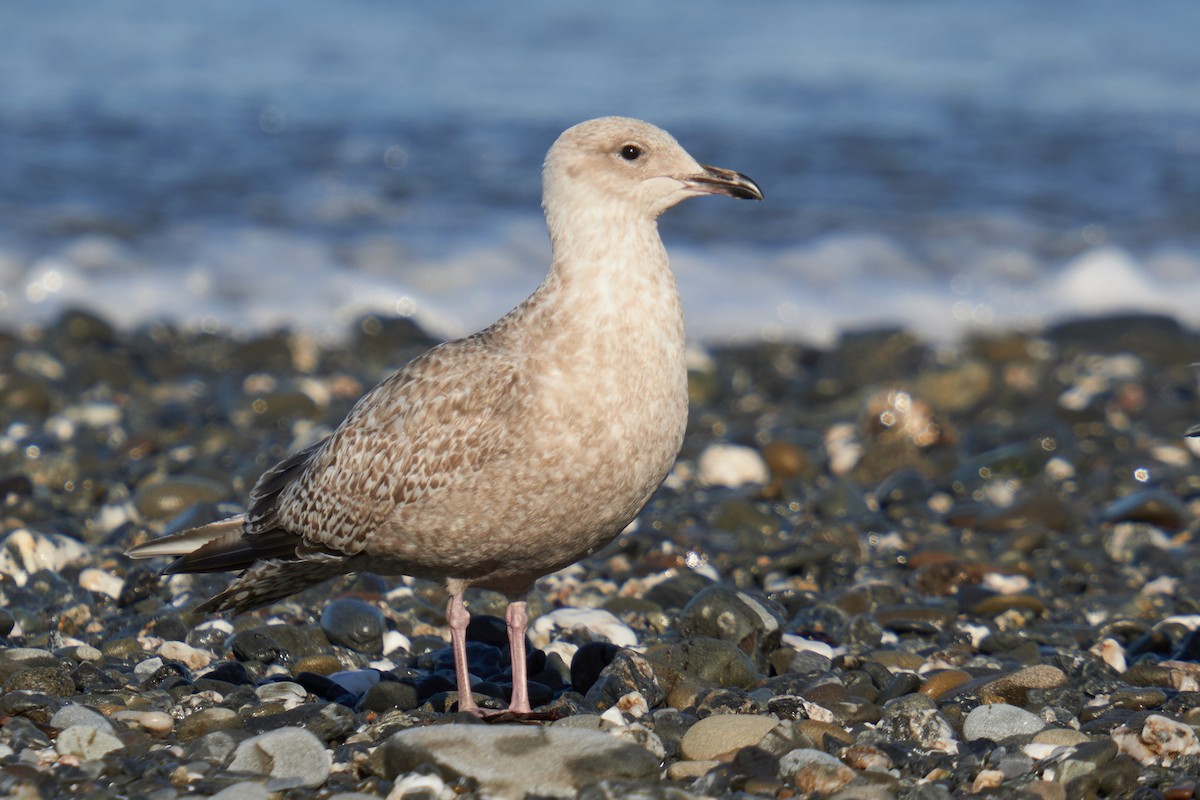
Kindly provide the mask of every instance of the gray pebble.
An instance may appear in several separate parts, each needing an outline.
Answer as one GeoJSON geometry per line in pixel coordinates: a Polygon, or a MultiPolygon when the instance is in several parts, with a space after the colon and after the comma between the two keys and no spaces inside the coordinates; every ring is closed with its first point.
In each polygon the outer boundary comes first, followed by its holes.
{"type": "Polygon", "coordinates": [[[53,715],[50,721],[51,727],[63,729],[78,725],[95,728],[109,733],[113,732],[113,727],[107,718],[98,712],[86,706],[78,704],[70,704],[64,706],[53,715]]]}
{"type": "Polygon", "coordinates": [[[484,795],[501,798],[523,798],[528,794],[550,797],[574,797],[580,788],[605,779],[645,780],[658,777],[659,761],[644,748],[596,731],[556,726],[531,728],[520,726],[445,725],[404,730],[391,736],[376,753],[377,771],[390,780],[431,762],[449,774],[466,776],[478,782],[484,795]]]}
{"type": "Polygon", "coordinates": [[[77,724],[61,731],[55,743],[55,749],[61,755],[74,755],[85,761],[102,757],[107,753],[124,748],[124,743],[112,733],[99,729],[93,725],[77,724]]]}
{"type": "Polygon", "coordinates": [[[268,775],[273,779],[268,786],[277,789],[295,787],[313,788],[323,784],[329,777],[332,760],[322,741],[309,731],[303,728],[285,727],[258,735],[245,740],[239,744],[228,767],[230,772],[244,772],[268,775]]]}
{"type": "Polygon", "coordinates": [[[383,634],[386,629],[386,622],[380,609],[361,600],[350,598],[340,598],[327,605],[321,614],[320,626],[332,644],[340,645],[359,652],[370,654],[381,654],[383,647],[383,634]]]}
{"type": "Polygon", "coordinates": [[[998,742],[1014,736],[1031,735],[1043,729],[1047,725],[1040,717],[1024,709],[1007,704],[1000,703],[979,706],[969,713],[963,723],[963,735],[969,741],[986,738],[998,742]]]}

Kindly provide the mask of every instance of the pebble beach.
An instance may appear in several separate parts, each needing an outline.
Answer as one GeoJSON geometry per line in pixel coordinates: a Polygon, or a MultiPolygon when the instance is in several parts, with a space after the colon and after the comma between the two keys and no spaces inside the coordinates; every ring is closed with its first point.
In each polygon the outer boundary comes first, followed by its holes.
{"type": "MultiPolygon", "coordinates": [[[[898,328],[846,333],[826,348],[782,343],[713,347],[692,352],[690,429],[678,465],[635,524],[605,551],[540,581],[529,599],[532,721],[487,724],[457,712],[443,588],[424,582],[363,574],[344,577],[254,613],[219,619],[189,610],[227,585],[227,574],[158,576],[166,561],[134,562],[122,555],[130,545],[238,512],[256,477],[282,457],[327,435],[366,389],[435,340],[408,319],[364,316],[336,343],[289,330],[240,336],[153,324],[125,330],[90,312],[69,310],[46,324],[0,329],[0,794],[26,798],[295,798],[614,797],[1065,798],[1193,798],[1200,775],[1200,548],[1195,541],[1200,474],[1187,432],[1199,418],[1200,335],[1170,317],[1135,315],[1080,318],[1030,333],[987,333],[936,346],[898,328]]],[[[480,704],[503,709],[512,674],[505,647],[502,596],[472,592],[469,658],[480,704]]]]}

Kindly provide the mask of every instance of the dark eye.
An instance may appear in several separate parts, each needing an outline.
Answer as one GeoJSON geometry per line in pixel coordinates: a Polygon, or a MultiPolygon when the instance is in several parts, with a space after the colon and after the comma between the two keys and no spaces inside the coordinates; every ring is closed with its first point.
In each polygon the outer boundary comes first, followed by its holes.
{"type": "Polygon", "coordinates": [[[620,156],[627,161],[635,161],[643,154],[643,150],[638,146],[634,144],[625,144],[620,151],[620,156]]]}

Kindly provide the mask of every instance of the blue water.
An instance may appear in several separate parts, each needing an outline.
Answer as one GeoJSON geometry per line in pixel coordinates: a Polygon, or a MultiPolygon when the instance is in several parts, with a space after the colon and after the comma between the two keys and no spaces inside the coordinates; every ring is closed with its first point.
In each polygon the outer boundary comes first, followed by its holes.
{"type": "Polygon", "coordinates": [[[129,325],[155,318],[241,330],[281,323],[335,332],[366,309],[411,313],[447,335],[484,325],[537,285],[548,253],[538,207],[540,159],[559,131],[583,119],[611,113],[642,117],[669,129],[698,159],[752,174],[768,195],[766,204],[692,201],[662,220],[695,339],[790,337],[824,340],[847,328],[896,321],[935,337],[950,337],[977,326],[1032,326],[1073,314],[1129,308],[1163,311],[1200,323],[1200,86],[1200,3],[1095,1],[967,3],[960,0],[807,2],[493,3],[283,2],[172,4],[119,0],[101,4],[69,0],[52,4],[7,4],[0,17],[0,321],[49,319],[65,305],[86,305],[129,325]]]}

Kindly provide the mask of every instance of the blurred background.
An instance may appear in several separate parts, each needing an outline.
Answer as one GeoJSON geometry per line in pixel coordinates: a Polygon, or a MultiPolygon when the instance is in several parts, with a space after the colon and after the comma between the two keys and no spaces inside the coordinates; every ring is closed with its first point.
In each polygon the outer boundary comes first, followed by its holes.
{"type": "Polygon", "coordinates": [[[986,3],[939,0],[605,2],[324,3],[307,0],[166,4],[144,0],[6,5],[0,63],[0,325],[50,320],[66,306],[83,306],[127,326],[161,318],[209,329],[254,330],[288,324],[336,336],[365,311],[410,314],[441,335],[460,335],[490,322],[530,292],[545,273],[549,251],[539,208],[541,158],[562,128],[607,113],[641,117],[669,129],[698,160],[746,172],[764,187],[766,204],[696,200],[670,212],[662,221],[695,341],[786,339],[822,343],[849,329],[901,323],[935,340],[952,340],[976,328],[1030,328],[1070,316],[1136,308],[1200,323],[1200,4],[1183,0],[1145,5],[1110,0],[986,3]]]}

